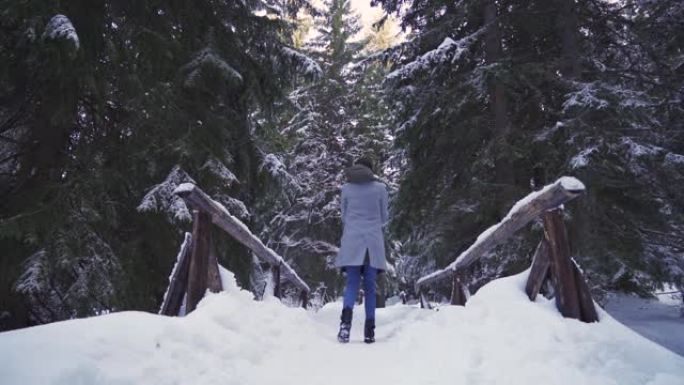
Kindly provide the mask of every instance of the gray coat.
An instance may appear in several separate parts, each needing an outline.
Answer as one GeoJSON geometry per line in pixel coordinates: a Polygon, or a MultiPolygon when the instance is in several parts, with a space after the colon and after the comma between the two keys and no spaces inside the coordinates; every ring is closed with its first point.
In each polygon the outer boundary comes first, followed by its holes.
{"type": "Polygon", "coordinates": [[[339,251],[335,263],[336,267],[353,266],[359,266],[364,264],[365,252],[369,251],[369,262],[371,266],[381,270],[386,270],[385,247],[383,235],[383,229],[388,221],[388,193],[385,184],[377,180],[370,170],[363,166],[355,165],[347,173],[349,182],[343,185],[341,191],[341,215],[344,228],[339,251]]]}

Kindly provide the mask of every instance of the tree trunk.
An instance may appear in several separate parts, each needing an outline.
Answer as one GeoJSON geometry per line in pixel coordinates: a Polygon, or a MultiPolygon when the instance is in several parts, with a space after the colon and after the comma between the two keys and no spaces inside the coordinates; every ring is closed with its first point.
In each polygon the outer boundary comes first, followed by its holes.
{"type": "Polygon", "coordinates": [[[487,0],[484,10],[484,21],[487,29],[485,37],[485,59],[487,64],[495,66],[493,78],[489,82],[489,98],[491,126],[491,130],[493,137],[493,145],[492,150],[495,170],[494,181],[498,186],[494,193],[496,196],[495,200],[499,206],[499,212],[503,214],[510,198],[511,188],[514,184],[514,171],[511,159],[511,152],[508,140],[510,129],[510,122],[508,116],[508,103],[504,86],[499,78],[501,69],[500,63],[503,55],[500,27],[498,19],[497,4],[495,0],[487,0]]]}
{"type": "Polygon", "coordinates": [[[570,79],[577,79],[581,74],[581,69],[579,60],[581,53],[579,49],[578,36],[578,21],[573,0],[560,0],[559,13],[557,19],[557,24],[561,36],[562,46],[562,55],[559,69],[564,76],[570,79]]]}
{"type": "MultiPolygon", "coordinates": [[[[485,57],[487,64],[494,64],[499,62],[502,57],[502,48],[499,23],[497,19],[497,8],[496,1],[492,0],[488,0],[485,6],[484,13],[484,21],[487,28],[485,42],[485,57]]],[[[509,123],[507,115],[507,100],[504,92],[504,88],[500,81],[496,80],[490,85],[490,103],[494,121],[493,128],[497,137],[505,137],[508,133],[509,127],[509,123]]]]}

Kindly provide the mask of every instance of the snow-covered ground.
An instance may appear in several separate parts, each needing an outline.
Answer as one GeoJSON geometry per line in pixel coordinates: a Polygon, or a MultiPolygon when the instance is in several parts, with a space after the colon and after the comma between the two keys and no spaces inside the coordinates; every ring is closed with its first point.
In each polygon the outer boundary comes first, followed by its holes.
{"type": "Polygon", "coordinates": [[[221,384],[260,385],[277,384],[320,385],[381,384],[406,385],[441,384],[520,384],[681,385],[684,377],[684,358],[642,337],[601,311],[601,323],[589,324],[562,318],[551,301],[542,299],[535,303],[528,301],[523,290],[526,273],[517,276],[493,281],[471,298],[466,307],[442,307],[437,310],[425,310],[412,306],[395,305],[378,311],[377,344],[367,345],[361,341],[363,310],[358,307],[352,331],[352,342],[346,345],[337,344],[335,337],[340,309],[340,303],[329,304],[317,312],[285,307],[274,298],[255,303],[251,294],[234,289],[205,298],[196,311],[184,318],[165,317],[139,312],[124,312],[86,319],[63,322],[0,334],[0,381],[3,385],[92,384],[221,384]]]}
{"type": "Polygon", "coordinates": [[[619,294],[614,294],[609,297],[605,307],[606,311],[616,319],[644,336],[679,354],[684,356],[684,319],[680,312],[681,300],[670,298],[666,296],[659,296],[660,300],[654,299],[646,299],[631,295],[619,294]]]}

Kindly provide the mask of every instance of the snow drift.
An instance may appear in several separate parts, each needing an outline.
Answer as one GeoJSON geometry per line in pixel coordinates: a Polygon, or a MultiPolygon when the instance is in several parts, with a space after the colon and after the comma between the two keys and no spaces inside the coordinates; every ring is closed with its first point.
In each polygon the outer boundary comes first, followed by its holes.
{"type": "Polygon", "coordinates": [[[335,337],[341,303],[329,304],[316,313],[298,308],[285,307],[273,298],[260,302],[253,301],[251,294],[233,287],[224,293],[207,295],[195,312],[181,319],[138,312],[122,312],[103,316],[57,323],[0,334],[0,381],[3,385],[90,384],[260,384],[412,384],[560,384],[681,385],[684,377],[684,359],[633,332],[600,310],[601,323],[589,324],[561,317],[552,302],[542,298],[533,303],[528,300],[523,290],[527,272],[516,276],[492,281],[472,297],[466,307],[445,306],[433,311],[399,305],[377,310],[377,344],[362,344],[363,309],[357,306],[350,344],[340,345],[335,337]]]}

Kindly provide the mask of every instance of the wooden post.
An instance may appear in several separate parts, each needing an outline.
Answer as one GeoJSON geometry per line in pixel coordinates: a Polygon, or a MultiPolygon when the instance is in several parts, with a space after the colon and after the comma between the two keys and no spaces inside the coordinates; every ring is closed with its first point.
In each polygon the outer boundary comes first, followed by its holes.
{"type": "Polygon", "coordinates": [[[549,243],[549,254],[551,262],[551,270],[554,277],[557,307],[563,316],[568,318],[581,319],[581,314],[577,287],[574,270],[574,265],[570,258],[570,253],[565,226],[563,221],[561,209],[554,209],[544,213],[543,218],[546,239],[549,243]]]}
{"type": "Polygon", "coordinates": [[[545,280],[548,276],[551,262],[549,256],[549,246],[548,241],[543,237],[536,249],[527,281],[525,290],[530,300],[533,302],[540,291],[545,280]]]}
{"type": "Polygon", "coordinates": [[[214,293],[217,293],[223,290],[223,288],[220,276],[217,257],[217,252],[214,244],[213,239],[211,232],[211,228],[207,228],[207,235],[209,246],[208,262],[207,271],[207,286],[210,291],[214,293]]]}
{"type": "Polygon", "coordinates": [[[451,305],[464,306],[467,300],[466,294],[465,293],[465,289],[461,283],[456,272],[454,272],[453,277],[452,283],[451,300],[451,305]]]}
{"type": "Polygon", "coordinates": [[[199,302],[203,297],[207,289],[207,280],[208,272],[207,272],[209,249],[209,239],[208,235],[210,230],[211,220],[210,216],[206,212],[200,211],[194,211],[192,241],[192,251],[189,269],[188,286],[186,304],[186,315],[194,310],[199,302]]]}
{"type": "Polygon", "coordinates": [[[306,290],[302,290],[300,295],[300,299],[302,303],[302,308],[306,309],[308,305],[308,294],[306,290]]]}
{"type": "Polygon", "coordinates": [[[280,271],[280,264],[276,265],[271,266],[271,272],[272,272],[271,276],[273,280],[274,296],[280,299],[281,297],[280,271]]]}
{"type": "Polygon", "coordinates": [[[424,292],[422,291],[419,292],[420,304],[421,308],[432,309],[432,307],[426,297],[424,292]]]}
{"type": "Polygon", "coordinates": [[[577,264],[573,263],[574,276],[577,288],[578,288],[578,293],[581,315],[581,320],[589,323],[594,322],[598,322],[599,320],[589,288],[577,264]]]}
{"type": "Polygon", "coordinates": [[[177,261],[171,274],[169,285],[166,295],[160,308],[159,314],[171,316],[177,316],[180,310],[185,292],[187,288],[190,254],[192,241],[192,237],[189,233],[185,233],[185,238],[178,255],[177,261]]]}

